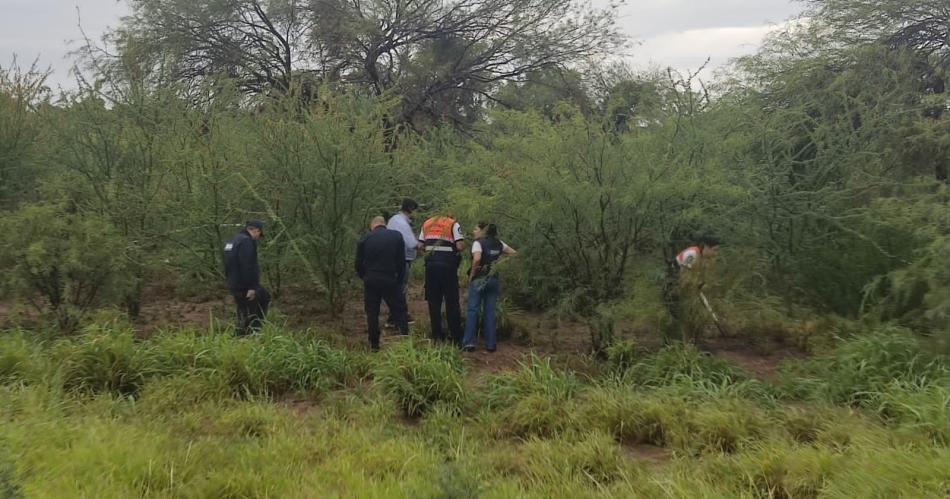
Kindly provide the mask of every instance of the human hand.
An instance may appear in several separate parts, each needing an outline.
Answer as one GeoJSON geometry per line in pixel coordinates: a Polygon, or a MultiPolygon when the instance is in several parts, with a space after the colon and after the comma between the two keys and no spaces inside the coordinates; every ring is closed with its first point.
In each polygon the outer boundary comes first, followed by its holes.
{"type": "Polygon", "coordinates": [[[255,300],[256,298],[256,290],[252,289],[251,289],[247,291],[246,298],[249,300],[255,300]]]}

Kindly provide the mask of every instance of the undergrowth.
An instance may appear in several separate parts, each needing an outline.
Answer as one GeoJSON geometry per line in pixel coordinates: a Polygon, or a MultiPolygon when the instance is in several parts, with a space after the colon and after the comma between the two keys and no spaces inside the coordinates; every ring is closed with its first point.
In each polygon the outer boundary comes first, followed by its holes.
{"type": "Polygon", "coordinates": [[[416,340],[399,342],[378,355],[342,350],[304,333],[295,334],[273,328],[256,337],[238,339],[195,331],[167,332],[142,341],[121,327],[91,329],[76,337],[45,343],[24,332],[0,333],[0,491],[11,497],[844,497],[944,497],[950,494],[949,397],[945,358],[929,354],[902,331],[885,330],[843,341],[830,353],[788,366],[778,387],[753,379],[736,368],[687,345],[674,344],[652,353],[628,345],[609,354],[602,374],[581,375],[555,366],[549,358],[529,355],[516,370],[475,377],[457,351],[416,340]]]}

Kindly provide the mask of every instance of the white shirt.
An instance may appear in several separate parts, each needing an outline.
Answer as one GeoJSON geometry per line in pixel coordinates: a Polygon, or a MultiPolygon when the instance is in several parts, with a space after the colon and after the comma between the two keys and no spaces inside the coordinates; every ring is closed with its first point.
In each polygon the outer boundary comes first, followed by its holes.
{"type": "Polygon", "coordinates": [[[411,221],[406,214],[399,212],[391,217],[387,224],[387,228],[393,230],[400,232],[403,238],[406,249],[405,261],[413,261],[416,257],[416,251],[417,245],[411,225],[411,221]]]}

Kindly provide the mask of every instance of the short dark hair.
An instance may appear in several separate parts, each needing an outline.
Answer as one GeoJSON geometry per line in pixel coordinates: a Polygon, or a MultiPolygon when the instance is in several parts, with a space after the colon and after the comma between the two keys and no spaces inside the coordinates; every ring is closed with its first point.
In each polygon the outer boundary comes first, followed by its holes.
{"type": "Polygon", "coordinates": [[[401,211],[411,212],[417,210],[419,206],[417,202],[410,198],[404,198],[401,205],[401,211]]]}

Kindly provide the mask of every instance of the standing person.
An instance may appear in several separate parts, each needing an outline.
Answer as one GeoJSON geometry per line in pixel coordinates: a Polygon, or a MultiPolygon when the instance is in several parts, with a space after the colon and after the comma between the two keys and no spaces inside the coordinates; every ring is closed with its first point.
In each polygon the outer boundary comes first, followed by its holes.
{"type": "Polygon", "coordinates": [[[238,336],[244,336],[259,330],[267,312],[270,300],[269,293],[260,285],[260,270],[257,258],[257,241],[263,237],[263,223],[258,220],[251,220],[246,222],[244,229],[234,236],[224,247],[224,265],[229,290],[236,303],[237,316],[234,334],[238,336]]]}
{"type": "Polygon", "coordinates": [[[405,262],[405,245],[399,232],[387,229],[385,218],[377,215],[370,223],[370,231],[361,238],[357,245],[355,267],[356,273],[364,281],[364,307],[366,315],[370,347],[374,350],[378,350],[380,341],[379,316],[381,300],[385,301],[393,314],[396,325],[402,335],[408,335],[408,326],[403,302],[399,297],[399,287],[406,269],[405,262]]]}
{"type": "Polygon", "coordinates": [[[480,223],[472,230],[476,240],[472,247],[472,264],[468,294],[468,302],[463,345],[463,351],[475,351],[475,335],[480,306],[483,305],[483,328],[486,352],[494,352],[497,348],[496,325],[496,308],[501,289],[498,277],[492,273],[492,264],[504,255],[515,255],[516,251],[498,238],[497,226],[493,224],[480,223]]]}
{"type": "MultiPolygon", "coordinates": [[[[392,216],[387,223],[387,228],[399,232],[403,237],[405,248],[405,270],[404,277],[400,284],[399,292],[406,311],[407,322],[411,324],[414,321],[408,311],[408,304],[407,295],[411,266],[417,255],[417,242],[415,234],[412,228],[412,215],[418,208],[418,203],[412,199],[406,197],[402,202],[400,212],[392,216]]],[[[387,322],[387,327],[394,327],[395,323],[394,316],[391,308],[387,322]]]]}
{"type": "Polygon", "coordinates": [[[445,335],[442,326],[442,303],[445,302],[445,309],[448,326],[454,343],[460,346],[462,339],[461,316],[459,300],[458,268],[465,245],[459,224],[450,216],[435,215],[425,221],[419,236],[419,249],[425,249],[425,293],[428,306],[431,325],[431,336],[434,341],[445,341],[445,335]]]}

